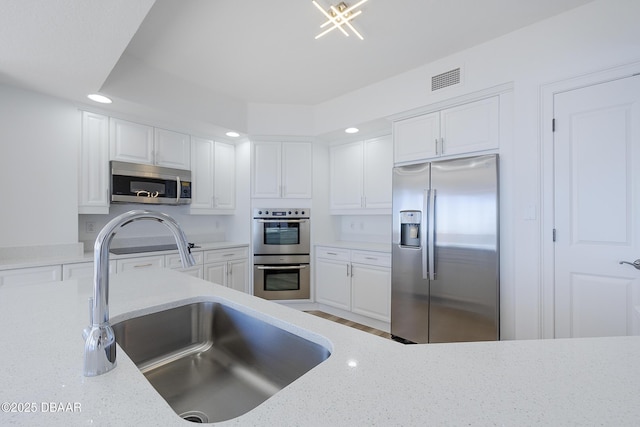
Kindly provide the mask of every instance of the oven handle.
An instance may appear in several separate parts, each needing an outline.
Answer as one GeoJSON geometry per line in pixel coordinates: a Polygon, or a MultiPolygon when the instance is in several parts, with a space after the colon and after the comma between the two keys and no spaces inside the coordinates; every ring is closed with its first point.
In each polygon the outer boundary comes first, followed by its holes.
{"type": "Polygon", "coordinates": [[[257,266],[255,267],[259,270],[300,270],[308,267],[308,265],[300,265],[296,266],[257,266]]]}
{"type": "Polygon", "coordinates": [[[304,223],[308,221],[305,219],[301,219],[297,220],[293,219],[260,219],[259,218],[258,223],[304,223]]]}

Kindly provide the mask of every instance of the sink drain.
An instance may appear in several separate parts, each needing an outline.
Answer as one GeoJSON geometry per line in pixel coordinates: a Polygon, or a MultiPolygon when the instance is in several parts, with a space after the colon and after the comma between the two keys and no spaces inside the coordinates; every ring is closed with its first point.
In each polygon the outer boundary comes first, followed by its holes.
{"type": "Polygon", "coordinates": [[[209,422],[208,417],[205,413],[198,411],[188,411],[178,415],[182,418],[188,421],[196,423],[207,423],[209,422]]]}

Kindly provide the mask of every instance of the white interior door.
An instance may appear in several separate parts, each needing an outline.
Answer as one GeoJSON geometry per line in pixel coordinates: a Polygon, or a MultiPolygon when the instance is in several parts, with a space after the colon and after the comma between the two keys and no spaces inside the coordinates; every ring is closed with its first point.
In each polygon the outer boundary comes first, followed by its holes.
{"type": "Polygon", "coordinates": [[[640,333],[640,270],[619,261],[634,261],[640,257],[640,75],[557,94],[554,98],[554,116],[556,120],[556,130],[554,134],[555,224],[556,233],[555,254],[555,337],[570,337],[636,335],[640,333]]]}

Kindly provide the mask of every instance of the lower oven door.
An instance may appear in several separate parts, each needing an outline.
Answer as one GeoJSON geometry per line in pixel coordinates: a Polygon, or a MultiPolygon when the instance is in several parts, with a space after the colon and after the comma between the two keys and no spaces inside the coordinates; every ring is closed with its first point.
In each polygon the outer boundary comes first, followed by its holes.
{"type": "Polygon", "coordinates": [[[310,299],[310,275],[309,256],[299,256],[254,256],[254,295],[269,300],[279,300],[310,299]]]}

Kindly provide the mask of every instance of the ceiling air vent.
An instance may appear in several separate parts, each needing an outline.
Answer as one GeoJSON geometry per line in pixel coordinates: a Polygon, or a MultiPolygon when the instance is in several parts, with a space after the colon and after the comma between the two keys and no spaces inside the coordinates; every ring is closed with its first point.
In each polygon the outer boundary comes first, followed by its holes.
{"type": "Polygon", "coordinates": [[[434,91],[458,84],[460,83],[461,79],[461,68],[457,68],[434,76],[432,76],[431,91],[434,91]]]}

